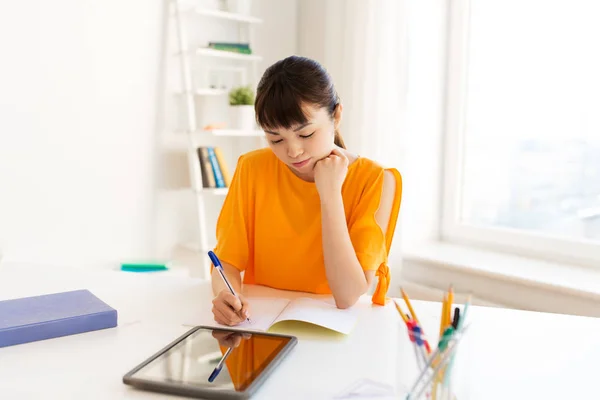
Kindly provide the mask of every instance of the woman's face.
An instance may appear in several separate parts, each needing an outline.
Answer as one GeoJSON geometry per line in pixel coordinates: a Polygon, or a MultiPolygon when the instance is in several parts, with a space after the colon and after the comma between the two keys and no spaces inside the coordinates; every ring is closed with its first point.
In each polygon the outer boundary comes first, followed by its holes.
{"type": "Polygon", "coordinates": [[[305,124],[293,126],[289,129],[281,129],[265,130],[269,145],[275,155],[293,171],[297,176],[310,181],[314,180],[313,169],[317,161],[329,156],[335,147],[334,142],[335,130],[341,119],[341,104],[335,114],[333,120],[325,108],[319,108],[305,105],[304,110],[308,118],[305,124]]]}

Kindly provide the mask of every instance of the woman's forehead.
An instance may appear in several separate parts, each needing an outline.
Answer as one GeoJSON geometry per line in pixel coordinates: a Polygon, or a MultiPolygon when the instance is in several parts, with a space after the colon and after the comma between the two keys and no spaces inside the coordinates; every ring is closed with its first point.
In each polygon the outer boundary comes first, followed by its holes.
{"type": "Polygon", "coordinates": [[[320,121],[328,117],[326,107],[321,107],[317,105],[302,105],[302,109],[308,121],[320,121]]]}
{"type": "Polygon", "coordinates": [[[273,130],[284,131],[292,132],[303,129],[304,127],[315,126],[323,123],[328,121],[328,115],[326,109],[323,107],[309,105],[301,107],[306,120],[304,121],[292,121],[292,122],[289,128],[283,127],[278,127],[273,130]]]}

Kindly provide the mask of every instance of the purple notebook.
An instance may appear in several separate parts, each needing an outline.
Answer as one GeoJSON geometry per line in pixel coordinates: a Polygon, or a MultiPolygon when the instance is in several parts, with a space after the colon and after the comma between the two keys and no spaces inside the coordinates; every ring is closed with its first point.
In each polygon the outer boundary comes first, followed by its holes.
{"type": "Polygon", "coordinates": [[[8,346],[75,334],[117,326],[117,311],[103,302],[87,290],[74,291],[1,301],[0,302],[0,348],[8,346]]]}

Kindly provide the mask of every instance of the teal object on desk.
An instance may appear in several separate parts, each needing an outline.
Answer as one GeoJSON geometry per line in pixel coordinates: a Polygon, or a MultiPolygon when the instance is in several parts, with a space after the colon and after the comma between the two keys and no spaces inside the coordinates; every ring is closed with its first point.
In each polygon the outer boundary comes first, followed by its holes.
{"type": "Polygon", "coordinates": [[[122,271],[131,272],[149,272],[164,271],[169,269],[165,264],[153,263],[124,263],[120,265],[122,271]]]}

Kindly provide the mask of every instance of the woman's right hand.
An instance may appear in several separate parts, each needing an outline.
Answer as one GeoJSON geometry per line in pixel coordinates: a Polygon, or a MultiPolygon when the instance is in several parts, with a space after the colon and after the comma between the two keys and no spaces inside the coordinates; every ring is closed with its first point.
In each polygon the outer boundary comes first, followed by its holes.
{"type": "Polygon", "coordinates": [[[235,348],[239,346],[242,339],[246,340],[250,338],[252,334],[246,333],[226,331],[220,331],[214,330],[212,336],[218,341],[219,345],[226,347],[235,348]]]}
{"type": "Polygon", "coordinates": [[[216,322],[223,325],[232,326],[236,325],[246,320],[250,316],[249,309],[249,305],[246,299],[242,295],[238,295],[239,299],[235,296],[227,289],[222,289],[212,301],[213,304],[212,311],[216,322]]]}

